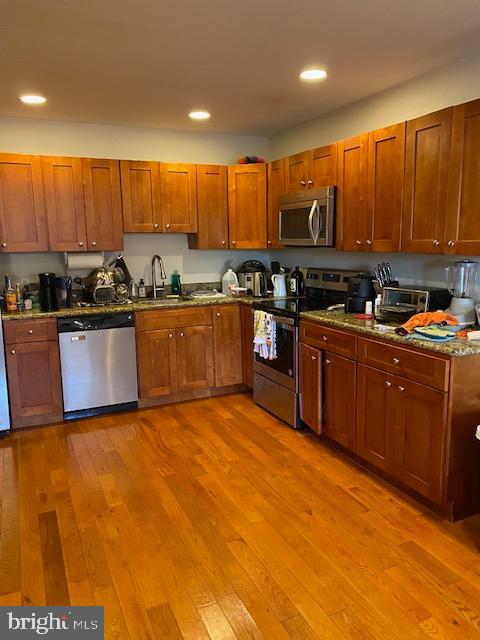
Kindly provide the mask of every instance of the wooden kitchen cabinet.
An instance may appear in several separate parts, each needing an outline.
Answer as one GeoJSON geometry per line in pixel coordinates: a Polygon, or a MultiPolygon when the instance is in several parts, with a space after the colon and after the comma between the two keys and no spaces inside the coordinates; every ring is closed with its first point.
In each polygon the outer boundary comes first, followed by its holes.
{"type": "Polygon", "coordinates": [[[326,351],[324,358],[324,387],[325,391],[324,406],[324,434],[341,445],[353,452],[355,448],[355,428],[356,372],[356,363],[352,360],[326,351]]]}
{"type": "Polygon", "coordinates": [[[177,375],[176,338],[175,329],[157,329],[157,330],[137,332],[137,350],[139,393],[139,398],[150,398],[168,395],[178,392],[177,375]]]}
{"type": "Polygon", "coordinates": [[[480,255],[480,217],[479,213],[480,191],[480,99],[453,107],[453,125],[447,203],[445,246],[444,251],[451,254],[468,255],[480,255]]]}
{"type": "Polygon", "coordinates": [[[385,373],[362,365],[357,365],[356,427],[356,451],[357,455],[388,474],[393,476],[395,455],[395,435],[394,431],[395,415],[395,404],[391,389],[393,384],[392,377],[385,373]]]}
{"type": "MultiPolygon", "coordinates": [[[[63,406],[58,339],[55,319],[37,321],[21,321],[11,320],[5,334],[6,367],[7,371],[12,429],[46,424],[63,420],[63,406]],[[13,327],[18,321],[22,326],[13,327]]],[[[7,322],[3,326],[7,329],[7,322]]]]}
{"type": "Polygon", "coordinates": [[[213,310],[214,347],[215,369],[215,386],[220,387],[242,384],[242,333],[240,309],[238,305],[229,304],[229,305],[216,306],[213,310]]]}
{"type": "Polygon", "coordinates": [[[445,249],[446,202],[450,155],[453,108],[448,108],[407,122],[404,197],[403,214],[402,251],[417,253],[442,253],[445,249]]]}
{"type": "Polygon", "coordinates": [[[158,162],[136,161],[122,160],[120,164],[123,210],[124,233],[132,232],[136,233],[147,232],[160,232],[162,228],[160,189],[160,166],[158,162]]]}
{"type": "Polygon", "coordinates": [[[362,248],[380,252],[400,252],[400,238],[402,214],[405,156],[405,122],[393,125],[368,133],[368,192],[366,212],[366,226],[364,234],[360,239],[364,241],[362,248]]]}
{"type": "Polygon", "coordinates": [[[201,326],[187,327],[176,330],[177,352],[177,361],[178,391],[192,391],[209,388],[214,386],[214,367],[213,346],[212,325],[207,326],[201,326]]]}
{"type": "Polygon", "coordinates": [[[0,252],[40,252],[48,250],[48,238],[42,176],[41,161],[40,157],[36,156],[0,153],[0,252]]]}
{"type": "Polygon", "coordinates": [[[162,228],[163,232],[186,233],[195,233],[197,229],[197,197],[196,164],[172,163],[161,163],[160,165],[160,192],[162,216],[162,228]]]}
{"type": "Polygon", "coordinates": [[[304,151],[290,156],[284,159],[285,169],[285,192],[288,193],[296,192],[304,190],[308,188],[307,184],[309,169],[309,164],[308,151],[304,151]]]}
{"type": "Polygon", "coordinates": [[[227,167],[218,165],[197,165],[196,169],[197,181],[197,191],[198,223],[197,234],[189,234],[189,247],[193,249],[227,249],[229,236],[228,223],[227,167]]]}
{"type": "Polygon", "coordinates": [[[285,193],[285,161],[282,159],[273,161],[268,164],[268,191],[267,214],[267,246],[269,249],[278,248],[285,248],[279,241],[279,197],[285,193]]]}
{"type": "Polygon", "coordinates": [[[300,342],[299,349],[299,378],[300,400],[300,416],[302,421],[318,434],[321,434],[323,429],[322,402],[322,351],[300,342]]]}
{"type": "Polygon", "coordinates": [[[228,193],[230,248],[238,249],[267,248],[267,195],[266,191],[267,179],[266,163],[248,164],[228,166],[228,193]]]}
{"type": "Polygon", "coordinates": [[[254,310],[249,306],[245,305],[241,305],[241,319],[242,341],[242,358],[243,382],[249,389],[253,389],[253,373],[254,355],[253,351],[254,329],[254,310]]]}
{"type": "Polygon", "coordinates": [[[337,184],[337,142],[293,155],[285,158],[285,189],[286,193],[304,190],[310,188],[318,188],[322,187],[333,186],[337,184]]]}
{"type": "Polygon", "coordinates": [[[336,248],[341,250],[350,251],[364,250],[367,245],[365,236],[366,222],[367,190],[368,134],[363,134],[349,139],[338,142],[338,179],[336,225],[336,248]]]}
{"type": "Polygon", "coordinates": [[[86,222],[88,251],[115,251],[123,249],[123,224],[120,167],[119,160],[81,158],[86,222]]]}

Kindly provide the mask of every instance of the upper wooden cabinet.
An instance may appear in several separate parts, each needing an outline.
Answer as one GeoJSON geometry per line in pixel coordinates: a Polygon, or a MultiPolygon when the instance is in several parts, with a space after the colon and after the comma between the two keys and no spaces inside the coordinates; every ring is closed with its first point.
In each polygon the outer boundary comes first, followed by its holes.
{"type": "Polygon", "coordinates": [[[228,248],[228,207],[227,184],[227,167],[218,165],[197,165],[197,194],[198,224],[197,233],[189,235],[189,247],[195,249],[223,249],[228,248]]]}
{"type": "Polygon", "coordinates": [[[50,250],[55,251],[84,251],[88,249],[86,223],[83,190],[82,163],[80,158],[52,157],[42,157],[42,165],[50,250]]]}
{"type": "Polygon", "coordinates": [[[88,250],[95,251],[114,251],[123,249],[123,224],[120,173],[120,165],[118,160],[82,158],[82,172],[84,192],[88,250]]]}
{"type": "Polygon", "coordinates": [[[185,233],[193,233],[197,231],[197,197],[196,164],[160,163],[161,189],[162,230],[166,232],[185,233]]]}
{"type": "Polygon", "coordinates": [[[453,124],[447,207],[445,243],[445,252],[464,255],[480,255],[480,217],[479,213],[480,187],[480,99],[454,107],[453,116],[453,124]]]}
{"type": "Polygon", "coordinates": [[[1,153],[0,158],[0,251],[9,252],[38,252],[48,250],[47,229],[40,157],[1,153]]]}
{"type": "Polygon", "coordinates": [[[285,248],[279,241],[279,198],[285,191],[285,161],[282,159],[268,163],[268,181],[267,214],[267,248],[285,248]]]}
{"type": "Polygon", "coordinates": [[[366,222],[365,235],[361,239],[365,243],[361,246],[369,250],[383,252],[398,252],[400,248],[400,240],[404,177],[405,145],[405,122],[393,125],[368,133],[368,192],[366,212],[366,222]]]}
{"type": "Polygon", "coordinates": [[[123,209],[124,232],[158,232],[162,231],[161,224],[160,173],[160,167],[158,162],[134,161],[121,161],[121,178],[123,209]]]}
{"type": "Polygon", "coordinates": [[[308,188],[316,188],[337,185],[337,143],[331,144],[290,156],[285,159],[285,192],[289,193],[304,190],[308,188]]]}
{"type": "Polygon", "coordinates": [[[442,253],[444,248],[447,184],[449,168],[453,108],[448,108],[407,122],[404,199],[403,214],[402,250],[407,252],[430,253],[442,253]]]}
{"type": "Polygon", "coordinates": [[[366,211],[367,201],[367,173],[368,151],[368,133],[338,142],[338,182],[336,228],[336,249],[351,251],[363,250],[365,246],[366,211]]]}
{"type": "Polygon", "coordinates": [[[230,247],[238,249],[265,248],[267,237],[266,182],[266,164],[259,163],[228,166],[228,194],[230,247]]]}

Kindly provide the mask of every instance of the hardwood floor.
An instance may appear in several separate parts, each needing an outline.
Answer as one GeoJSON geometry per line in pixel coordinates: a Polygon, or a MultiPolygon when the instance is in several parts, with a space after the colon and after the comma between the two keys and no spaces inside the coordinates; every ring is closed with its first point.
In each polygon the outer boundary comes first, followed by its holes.
{"type": "Polygon", "coordinates": [[[295,432],[255,406],[248,395],[236,395],[87,420],[14,434],[0,443],[1,524],[0,537],[0,605],[92,604],[105,605],[106,638],[139,639],[322,639],[476,639],[480,630],[480,518],[451,525],[332,452],[313,434],[295,432]]]}

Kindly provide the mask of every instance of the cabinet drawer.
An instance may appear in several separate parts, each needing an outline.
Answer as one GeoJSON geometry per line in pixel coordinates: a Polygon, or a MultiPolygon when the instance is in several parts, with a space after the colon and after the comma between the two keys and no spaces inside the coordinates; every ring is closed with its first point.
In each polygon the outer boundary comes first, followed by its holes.
{"type": "Polygon", "coordinates": [[[148,311],[136,312],[136,325],[137,331],[149,331],[168,328],[209,325],[212,325],[212,312],[210,307],[196,307],[192,308],[183,308],[172,310],[165,310],[161,309],[148,311]]]}
{"type": "Polygon", "coordinates": [[[405,348],[387,344],[383,342],[361,338],[358,341],[358,361],[376,368],[389,372],[443,391],[448,391],[449,361],[432,355],[424,354],[405,348]]]}
{"type": "Polygon", "coordinates": [[[57,324],[55,319],[51,318],[42,320],[13,320],[5,321],[3,325],[4,333],[4,339],[6,344],[22,343],[26,343],[49,340],[57,340],[57,324]]]}
{"type": "Polygon", "coordinates": [[[342,331],[311,322],[302,321],[300,324],[300,341],[305,343],[351,359],[356,359],[357,341],[356,336],[350,333],[342,331]]]}

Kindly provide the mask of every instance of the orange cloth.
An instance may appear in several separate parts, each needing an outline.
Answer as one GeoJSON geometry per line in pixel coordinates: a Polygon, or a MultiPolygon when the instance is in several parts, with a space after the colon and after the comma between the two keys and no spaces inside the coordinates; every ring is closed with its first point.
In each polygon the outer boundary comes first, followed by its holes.
{"type": "Polygon", "coordinates": [[[459,323],[456,317],[450,314],[439,311],[434,312],[428,312],[416,314],[400,327],[395,330],[398,334],[405,335],[412,333],[416,327],[423,327],[431,325],[444,325],[457,326],[459,323]]]}

